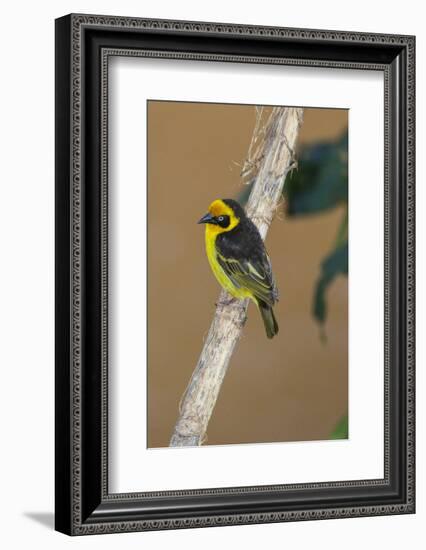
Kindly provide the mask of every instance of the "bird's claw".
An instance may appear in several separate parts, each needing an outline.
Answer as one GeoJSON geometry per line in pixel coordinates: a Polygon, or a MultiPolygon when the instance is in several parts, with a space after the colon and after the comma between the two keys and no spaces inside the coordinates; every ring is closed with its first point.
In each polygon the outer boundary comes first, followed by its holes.
{"type": "Polygon", "coordinates": [[[219,302],[216,302],[215,305],[217,307],[223,307],[228,306],[236,302],[238,300],[235,298],[231,297],[231,298],[219,300],[219,302]]]}

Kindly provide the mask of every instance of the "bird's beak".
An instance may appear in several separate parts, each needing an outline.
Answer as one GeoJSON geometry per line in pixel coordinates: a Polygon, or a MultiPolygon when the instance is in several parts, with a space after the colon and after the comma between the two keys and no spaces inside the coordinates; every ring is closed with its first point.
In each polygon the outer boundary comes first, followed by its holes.
{"type": "Polygon", "coordinates": [[[215,219],[210,213],[206,213],[198,222],[198,224],[212,223],[214,224],[215,222],[216,224],[215,219]]]}

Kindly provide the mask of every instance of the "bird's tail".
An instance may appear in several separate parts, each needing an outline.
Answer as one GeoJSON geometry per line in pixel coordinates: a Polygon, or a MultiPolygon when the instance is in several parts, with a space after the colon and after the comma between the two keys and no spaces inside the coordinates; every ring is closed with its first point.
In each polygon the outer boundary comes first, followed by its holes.
{"type": "Polygon", "coordinates": [[[272,338],[278,333],[279,329],[272,307],[264,302],[259,300],[258,303],[259,309],[264,323],[266,334],[268,338],[272,338]]]}

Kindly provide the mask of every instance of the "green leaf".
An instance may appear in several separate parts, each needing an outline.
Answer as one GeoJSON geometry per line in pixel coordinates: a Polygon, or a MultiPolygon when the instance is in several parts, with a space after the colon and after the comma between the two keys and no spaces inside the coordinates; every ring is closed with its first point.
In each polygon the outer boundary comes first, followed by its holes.
{"type": "Polygon", "coordinates": [[[336,241],[336,247],[338,247],[344,245],[348,240],[348,209],[346,208],[345,214],[343,219],[339,227],[337,236],[336,241]]]}
{"type": "Polygon", "coordinates": [[[330,435],[330,439],[348,439],[349,435],[348,428],[348,415],[344,415],[338,422],[330,435]]]}
{"type": "Polygon", "coordinates": [[[326,291],[329,286],[336,276],[340,274],[347,275],[348,273],[348,243],[347,241],[342,245],[338,246],[333,252],[326,257],[321,266],[321,273],[316,285],[314,296],[313,311],[314,316],[320,323],[324,323],[327,313],[327,309],[325,297],[326,291]]]}
{"type": "Polygon", "coordinates": [[[347,165],[348,151],[347,131],[336,141],[305,146],[300,152],[298,162],[298,168],[289,175],[285,185],[283,194],[286,199],[287,215],[293,216],[310,214],[325,211],[343,203],[347,203],[348,197],[348,172],[347,165]]]}

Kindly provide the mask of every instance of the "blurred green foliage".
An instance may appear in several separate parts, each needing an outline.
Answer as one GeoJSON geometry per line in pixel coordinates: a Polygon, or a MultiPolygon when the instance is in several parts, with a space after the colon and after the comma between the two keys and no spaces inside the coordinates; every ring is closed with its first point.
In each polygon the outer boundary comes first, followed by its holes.
{"type": "Polygon", "coordinates": [[[306,146],[299,152],[298,168],[290,174],[285,186],[284,193],[286,214],[290,217],[321,213],[342,205],[344,206],[344,215],[339,227],[333,247],[321,263],[319,277],[315,285],[312,310],[315,319],[322,324],[326,321],[327,313],[326,292],[329,286],[338,275],[348,275],[348,134],[347,130],[337,140],[324,143],[318,143],[306,146]]]}
{"type": "Polygon", "coordinates": [[[347,205],[348,199],[348,135],[346,130],[341,137],[334,142],[317,143],[303,147],[298,156],[298,168],[292,172],[285,185],[284,194],[286,201],[286,211],[288,216],[297,216],[322,212],[343,204],[347,205]]]}
{"type": "MultiPolygon", "coordinates": [[[[318,214],[340,206],[344,207],[344,214],[337,230],[336,238],[330,251],[321,263],[319,276],[315,284],[312,309],[314,318],[323,326],[327,316],[326,292],[329,286],[338,275],[348,276],[348,134],[347,129],[337,141],[310,145],[305,147],[300,151],[297,170],[293,171],[286,182],[284,192],[286,213],[289,218],[311,214],[318,214]]],[[[330,439],[348,439],[348,415],[344,415],[338,422],[330,435],[330,439]]]]}
{"type": "Polygon", "coordinates": [[[339,420],[332,432],[330,436],[330,439],[348,439],[349,434],[348,431],[348,416],[346,415],[339,420]]]}
{"type": "Polygon", "coordinates": [[[325,321],[327,310],[325,295],[326,289],[336,276],[340,274],[347,275],[348,271],[348,245],[346,242],[345,244],[334,249],[323,261],[321,265],[321,272],[315,288],[313,304],[313,314],[316,319],[322,323],[325,321]]]}

